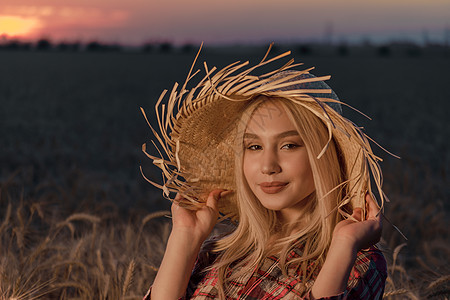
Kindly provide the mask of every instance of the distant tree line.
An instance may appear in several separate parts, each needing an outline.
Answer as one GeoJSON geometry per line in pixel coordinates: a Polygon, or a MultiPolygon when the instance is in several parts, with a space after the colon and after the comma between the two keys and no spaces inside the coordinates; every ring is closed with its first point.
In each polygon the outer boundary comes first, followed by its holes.
{"type": "Polygon", "coordinates": [[[69,52],[88,51],[93,52],[97,51],[101,52],[112,51],[122,51],[122,46],[118,44],[107,44],[94,41],[84,44],[77,42],[65,42],[53,43],[47,39],[40,39],[33,43],[31,42],[25,42],[18,40],[14,40],[6,41],[0,44],[0,49],[4,50],[25,51],[59,51],[63,52],[65,51],[69,52]]]}
{"type": "MultiPolygon", "coordinates": [[[[292,50],[303,56],[318,55],[329,55],[345,57],[346,56],[364,54],[371,54],[381,57],[400,56],[418,57],[424,55],[438,55],[443,54],[450,57],[450,47],[446,44],[433,44],[421,45],[411,42],[394,42],[378,45],[367,43],[349,45],[345,43],[335,44],[313,43],[300,43],[287,45],[279,44],[273,47],[272,52],[280,52],[286,50],[292,50]]],[[[62,42],[54,43],[48,39],[40,39],[34,42],[26,42],[18,40],[9,40],[3,39],[0,43],[0,51],[8,51],[71,52],[124,52],[159,53],[190,53],[196,51],[199,47],[189,43],[182,45],[175,45],[170,42],[149,42],[137,47],[129,47],[115,43],[111,44],[93,41],[87,43],[75,42],[62,42]]]]}
{"type": "MultiPolygon", "coordinates": [[[[15,40],[8,40],[0,41],[0,50],[21,51],[39,51],[80,52],[117,52],[126,51],[130,48],[119,44],[110,44],[97,41],[92,41],[84,44],[80,42],[62,42],[54,43],[48,39],[40,39],[34,42],[27,42],[14,39],[15,40]]],[[[169,42],[156,42],[152,43],[146,43],[140,47],[131,47],[135,50],[145,53],[157,52],[164,53],[170,53],[175,51],[188,52],[194,51],[195,47],[191,44],[185,44],[181,46],[176,46],[169,42]]]]}

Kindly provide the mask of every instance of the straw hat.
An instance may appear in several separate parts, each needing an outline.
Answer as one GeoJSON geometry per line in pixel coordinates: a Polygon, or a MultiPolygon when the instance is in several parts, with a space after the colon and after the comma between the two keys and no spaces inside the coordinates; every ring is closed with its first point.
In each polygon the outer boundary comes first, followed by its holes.
{"type": "MultiPolygon", "coordinates": [[[[218,71],[215,67],[210,69],[204,64],[206,74],[195,87],[187,90],[187,85],[198,72],[192,73],[198,54],[189,72],[185,83],[181,87],[176,83],[170,93],[168,99],[164,100],[168,90],[163,91],[155,107],[159,129],[152,128],[143,109],[141,109],[158,142],[160,157],[153,156],[148,153],[144,143],[142,150],[162,171],[164,183],[160,184],[143,177],[154,185],[162,189],[168,199],[170,191],[180,193],[185,198],[181,204],[186,207],[195,209],[204,203],[209,192],[214,189],[222,189],[235,190],[234,174],[235,150],[234,146],[237,127],[242,113],[249,102],[261,95],[286,98],[310,110],[323,121],[329,132],[329,140],[317,156],[318,160],[326,150],[329,142],[333,139],[343,154],[346,181],[339,185],[346,189],[345,197],[336,208],[346,217],[350,216],[340,208],[348,203],[364,209],[364,195],[370,188],[370,177],[372,177],[383,204],[384,195],[381,189],[382,181],[381,171],[378,164],[381,159],[373,154],[367,136],[354,124],[342,116],[341,104],[345,105],[323,80],[329,80],[330,76],[315,77],[309,73],[310,69],[295,71],[291,69],[300,66],[291,59],[284,65],[259,76],[252,75],[259,67],[266,66],[287,56],[290,52],[268,59],[270,48],[260,63],[250,67],[248,62],[236,62],[218,71]]],[[[235,192],[219,200],[219,211],[227,218],[238,219],[235,192]]]]}

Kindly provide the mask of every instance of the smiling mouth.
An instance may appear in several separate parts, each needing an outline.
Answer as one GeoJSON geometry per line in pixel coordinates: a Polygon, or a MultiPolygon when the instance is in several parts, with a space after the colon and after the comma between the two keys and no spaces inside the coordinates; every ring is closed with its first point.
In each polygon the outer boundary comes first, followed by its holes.
{"type": "Polygon", "coordinates": [[[288,184],[289,183],[283,182],[277,182],[273,181],[275,182],[264,182],[260,184],[259,185],[262,191],[267,194],[274,194],[279,192],[283,190],[288,184]]]}

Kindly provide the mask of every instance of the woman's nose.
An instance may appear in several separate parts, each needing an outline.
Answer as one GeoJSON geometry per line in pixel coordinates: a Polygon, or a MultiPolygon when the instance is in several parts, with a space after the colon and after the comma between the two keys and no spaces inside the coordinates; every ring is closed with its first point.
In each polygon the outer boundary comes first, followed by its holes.
{"type": "Polygon", "coordinates": [[[271,151],[265,150],[263,156],[262,155],[261,169],[261,173],[269,175],[278,173],[282,170],[281,169],[276,153],[273,152],[275,151],[271,151]]]}

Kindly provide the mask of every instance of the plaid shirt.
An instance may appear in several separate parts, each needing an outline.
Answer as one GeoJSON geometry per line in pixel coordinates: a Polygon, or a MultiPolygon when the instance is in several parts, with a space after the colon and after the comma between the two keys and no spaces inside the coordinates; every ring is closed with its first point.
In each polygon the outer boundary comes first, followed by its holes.
{"type": "MultiPolygon", "coordinates": [[[[282,299],[311,299],[310,291],[314,281],[310,281],[305,284],[300,279],[301,271],[296,266],[290,266],[287,276],[283,275],[278,263],[280,261],[274,255],[266,258],[259,268],[236,280],[230,282],[226,294],[226,300],[244,299],[248,300],[265,299],[269,300],[282,299]]],[[[375,299],[382,299],[387,272],[386,262],[381,252],[377,248],[373,247],[363,252],[359,252],[349,278],[346,291],[342,294],[321,299],[337,300],[342,299],[360,299],[364,300],[375,299]]],[[[190,279],[185,297],[179,299],[218,299],[218,292],[216,286],[218,281],[216,269],[206,272],[201,272],[204,268],[212,264],[217,256],[206,250],[200,253],[190,279]]],[[[294,249],[289,254],[287,260],[302,256],[301,249],[294,249]]],[[[150,300],[151,288],[143,299],[150,300]]],[[[237,270],[229,269],[228,275],[237,270]]]]}

